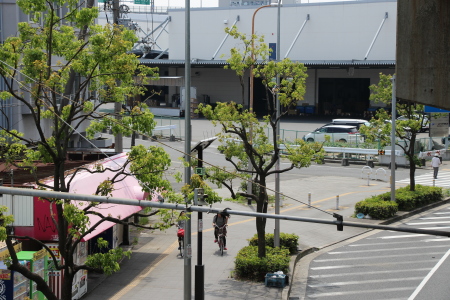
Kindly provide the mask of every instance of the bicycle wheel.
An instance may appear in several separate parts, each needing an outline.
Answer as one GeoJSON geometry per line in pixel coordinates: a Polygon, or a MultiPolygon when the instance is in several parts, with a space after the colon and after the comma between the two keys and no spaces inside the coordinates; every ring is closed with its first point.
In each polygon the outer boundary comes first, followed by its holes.
{"type": "Polygon", "coordinates": [[[224,246],[224,241],[223,236],[220,236],[219,239],[219,247],[221,255],[222,256],[223,256],[224,246]]]}
{"type": "Polygon", "coordinates": [[[182,239],[180,243],[181,247],[180,248],[180,256],[183,257],[184,255],[184,240],[182,239]]]}

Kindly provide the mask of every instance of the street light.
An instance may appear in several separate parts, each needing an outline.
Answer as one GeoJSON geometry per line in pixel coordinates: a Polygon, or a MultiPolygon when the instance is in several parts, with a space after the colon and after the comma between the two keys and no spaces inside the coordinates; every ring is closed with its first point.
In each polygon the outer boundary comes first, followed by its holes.
{"type": "MultiPolygon", "coordinates": [[[[256,13],[260,10],[267,7],[271,7],[278,6],[281,2],[281,0],[278,1],[280,2],[276,3],[270,3],[272,4],[262,6],[255,10],[252,17],[252,29],[251,36],[252,42],[251,57],[252,61],[255,59],[254,54],[254,41],[253,37],[254,33],[254,24],[256,13]]],[[[249,88],[250,92],[249,103],[249,109],[250,113],[253,113],[254,93],[253,88],[254,90],[254,83],[253,66],[253,62],[250,68],[250,84],[249,88]]],[[[252,124],[251,126],[250,124],[249,133],[249,141],[252,145],[253,128],[252,124]]],[[[249,181],[247,187],[247,192],[248,194],[252,194],[253,190],[252,189],[252,183],[253,182],[249,181]]],[[[249,161],[248,170],[251,175],[252,169],[252,167],[249,161]]],[[[249,197],[248,201],[248,205],[251,205],[251,200],[249,197]]]]}
{"type": "MultiPolygon", "coordinates": [[[[202,242],[203,238],[202,234],[203,228],[203,216],[202,212],[198,212],[198,238],[197,242],[198,247],[197,254],[197,264],[195,267],[195,300],[204,300],[204,266],[202,263],[202,242]]],[[[191,150],[191,154],[197,153],[197,159],[198,159],[196,172],[202,179],[204,174],[203,167],[203,150],[210,146],[218,137],[213,137],[211,138],[202,140],[195,145],[191,150]]],[[[197,194],[197,188],[195,194],[195,199],[204,201],[204,195],[198,199],[197,194]]],[[[206,203],[198,202],[193,204],[201,206],[206,203]]]]}
{"type": "MultiPolygon", "coordinates": [[[[281,121],[280,117],[281,113],[281,107],[279,99],[280,73],[277,73],[276,82],[277,86],[276,101],[276,117],[278,121],[276,125],[276,136],[277,140],[280,140],[280,133],[281,121]]],[[[275,175],[275,214],[280,214],[280,208],[281,204],[280,197],[280,173],[276,172],[275,175]]],[[[277,34],[276,57],[276,61],[279,62],[280,60],[280,14],[281,0],[278,0],[277,7],[277,34]]],[[[280,220],[276,218],[275,222],[274,237],[274,247],[280,247],[280,220]]],[[[276,161],[275,168],[277,172],[280,168],[280,161],[279,156],[276,161]]]]}

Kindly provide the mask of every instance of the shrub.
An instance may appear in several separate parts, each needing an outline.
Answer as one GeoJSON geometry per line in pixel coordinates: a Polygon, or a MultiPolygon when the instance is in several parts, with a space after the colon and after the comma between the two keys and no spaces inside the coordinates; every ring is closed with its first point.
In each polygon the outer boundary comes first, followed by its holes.
{"type": "Polygon", "coordinates": [[[268,273],[273,273],[277,271],[282,271],[286,274],[288,272],[290,259],[289,254],[289,250],[284,248],[272,248],[268,246],[266,248],[266,258],[258,258],[258,246],[246,246],[239,251],[235,260],[235,273],[238,278],[260,281],[264,281],[265,275],[268,273]]]}
{"type": "Polygon", "coordinates": [[[410,185],[400,188],[396,190],[396,201],[394,202],[389,201],[391,197],[390,192],[387,192],[364,200],[355,204],[355,214],[362,213],[366,215],[369,214],[372,218],[379,219],[386,219],[395,215],[398,210],[404,211],[408,211],[443,199],[444,195],[443,191],[441,187],[435,187],[416,185],[415,191],[410,191],[410,185]]]}
{"type": "MultiPolygon", "coordinates": [[[[295,254],[297,253],[299,236],[295,234],[280,233],[280,247],[282,248],[286,248],[288,249],[290,254],[295,254]]],[[[268,233],[265,235],[266,245],[273,248],[274,246],[274,234],[268,233]]],[[[250,246],[256,246],[258,245],[258,241],[257,234],[255,234],[252,238],[248,240],[250,246]]]]}
{"type": "Polygon", "coordinates": [[[384,201],[376,196],[356,203],[355,208],[355,214],[362,213],[365,215],[369,215],[375,219],[386,219],[395,216],[398,210],[398,203],[389,201],[384,201]]]}
{"type": "Polygon", "coordinates": [[[435,202],[442,200],[444,196],[443,192],[441,187],[432,187],[428,186],[416,185],[414,192],[410,191],[410,185],[396,190],[396,202],[398,203],[399,209],[403,211],[407,211],[435,202]]]}

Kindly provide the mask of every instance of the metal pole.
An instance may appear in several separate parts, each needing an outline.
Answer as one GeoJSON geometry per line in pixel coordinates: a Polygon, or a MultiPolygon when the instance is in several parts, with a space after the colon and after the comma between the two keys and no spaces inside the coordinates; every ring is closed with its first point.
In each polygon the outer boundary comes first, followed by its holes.
{"type": "MultiPolygon", "coordinates": [[[[202,263],[202,238],[203,222],[202,213],[200,210],[198,213],[198,232],[197,255],[197,264],[195,267],[195,300],[204,300],[204,266],[202,263]]],[[[197,163],[198,168],[203,168],[203,148],[198,149],[198,165],[197,163]]],[[[204,177],[201,175],[202,179],[204,177]]],[[[200,204],[197,205],[201,206],[200,204]]]]}
{"type": "Polygon", "coordinates": [[[372,42],[365,56],[364,60],[367,60],[369,54],[379,34],[385,21],[388,17],[388,12],[386,12],[384,17],[380,25],[372,42]]]}
{"type": "MultiPolygon", "coordinates": [[[[276,98],[276,117],[277,121],[276,126],[276,135],[277,141],[273,143],[277,145],[280,139],[280,121],[281,123],[280,114],[280,110],[281,108],[279,98],[280,75],[281,74],[277,73],[276,80],[277,87],[276,98]]],[[[280,208],[281,204],[280,197],[280,174],[275,172],[275,214],[280,214],[280,208]]],[[[276,61],[279,62],[280,58],[280,12],[281,0],[278,0],[277,11],[277,36],[276,57],[276,61]]],[[[277,218],[275,221],[274,242],[274,247],[280,247],[280,222],[277,218]]],[[[280,168],[280,159],[278,155],[275,165],[275,169],[277,172],[280,168]]]]}
{"type": "MultiPolygon", "coordinates": [[[[190,0],[185,0],[185,99],[185,130],[186,134],[185,147],[185,153],[190,154],[191,142],[191,116],[190,112],[191,94],[191,82],[190,39],[190,0]]],[[[192,285],[191,270],[191,217],[188,209],[187,212],[188,218],[186,222],[185,249],[184,264],[184,300],[191,300],[192,291],[191,290],[192,285]]],[[[185,183],[190,184],[191,173],[190,160],[191,162],[190,155],[186,156],[187,167],[185,169],[185,183]]]]}
{"type": "Polygon", "coordinates": [[[391,201],[395,201],[395,166],[396,162],[395,149],[395,138],[396,116],[396,91],[395,74],[394,74],[391,79],[392,83],[392,109],[391,107],[392,113],[391,112],[392,117],[391,122],[392,126],[391,131],[391,201]]]}
{"type": "Polygon", "coordinates": [[[309,19],[310,21],[310,16],[308,13],[307,16],[299,31],[298,32],[291,45],[284,57],[285,58],[287,58],[292,48],[296,42],[299,36],[306,24],[309,19]]]}
{"type": "MultiPolygon", "coordinates": [[[[139,200],[114,197],[99,196],[62,192],[48,191],[24,188],[13,188],[0,186],[0,194],[4,194],[30,196],[34,196],[44,198],[52,198],[82,201],[120,204],[147,207],[153,207],[161,209],[166,209],[183,210],[191,212],[196,211],[208,212],[213,214],[218,213],[224,210],[223,208],[214,208],[194,206],[190,206],[161,202],[143,201],[139,200]]],[[[248,211],[227,210],[227,212],[233,215],[237,215],[263,218],[315,223],[321,224],[336,225],[340,224],[341,222],[336,220],[329,220],[313,218],[306,218],[284,215],[278,215],[266,213],[260,213],[248,211]]],[[[342,222],[344,226],[363,228],[387,230],[416,233],[427,234],[450,237],[450,232],[439,230],[432,230],[407,227],[402,227],[383,225],[377,225],[368,223],[346,222],[342,222]]]]}
{"type": "Polygon", "coordinates": [[[311,193],[308,193],[308,206],[311,207],[311,193]]]}
{"type": "MultiPolygon", "coordinates": [[[[254,84],[253,63],[250,67],[250,76],[249,93],[250,91],[249,100],[249,112],[253,114],[254,93],[253,88],[254,90],[254,84]]],[[[255,10],[252,17],[252,29],[251,36],[252,40],[251,51],[251,59],[253,60],[255,59],[254,54],[254,40],[253,35],[255,34],[254,25],[255,17],[257,12],[261,9],[266,7],[270,7],[272,5],[264,5],[266,6],[262,6],[255,10]]],[[[253,194],[252,181],[250,180],[247,184],[247,193],[249,194],[253,194]]],[[[250,144],[252,144],[253,136],[253,127],[250,123],[249,134],[249,140],[250,144]]],[[[250,175],[251,174],[252,174],[253,169],[251,164],[249,160],[249,164],[247,168],[250,175]]],[[[248,205],[251,205],[251,198],[248,198],[248,205]]],[[[251,175],[251,179],[253,178],[251,175]]]]}
{"type": "Polygon", "coordinates": [[[336,195],[336,210],[339,210],[339,195],[336,195]]]}
{"type": "MultiPolygon", "coordinates": [[[[115,135],[115,153],[119,153],[123,152],[123,138],[122,133],[118,133],[116,134],[115,135]]],[[[115,26],[118,26],[119,18],[119,0],[114,0],[113,3],[113,22],[115,26]]],[[[122,107],[122,103],[118,102],[117,101],[114,105],[115,120],[116,119],[120,124],[120,118],[121,120],[120,114],[122,107]]]]}

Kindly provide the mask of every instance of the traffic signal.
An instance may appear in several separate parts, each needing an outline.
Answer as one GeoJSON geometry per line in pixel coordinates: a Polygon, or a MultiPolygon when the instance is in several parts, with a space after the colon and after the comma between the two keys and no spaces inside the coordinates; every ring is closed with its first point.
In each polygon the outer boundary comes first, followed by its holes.
{"type": "Polygon", "coordinates": [[[335,217],[336,218],[338,223],[337,224],[337,231],[343,231],[343,216],[340,215],[335,213],[334,212],[333,217],[335,217]]]}
{"type": "Polygon", "coordinates": [[[207,205],[207,204],[205,200],[207,198],[207,194],[204,194],[204,189],[202,188],[195,188],[194,193],[194,205],[207,205]]]}

